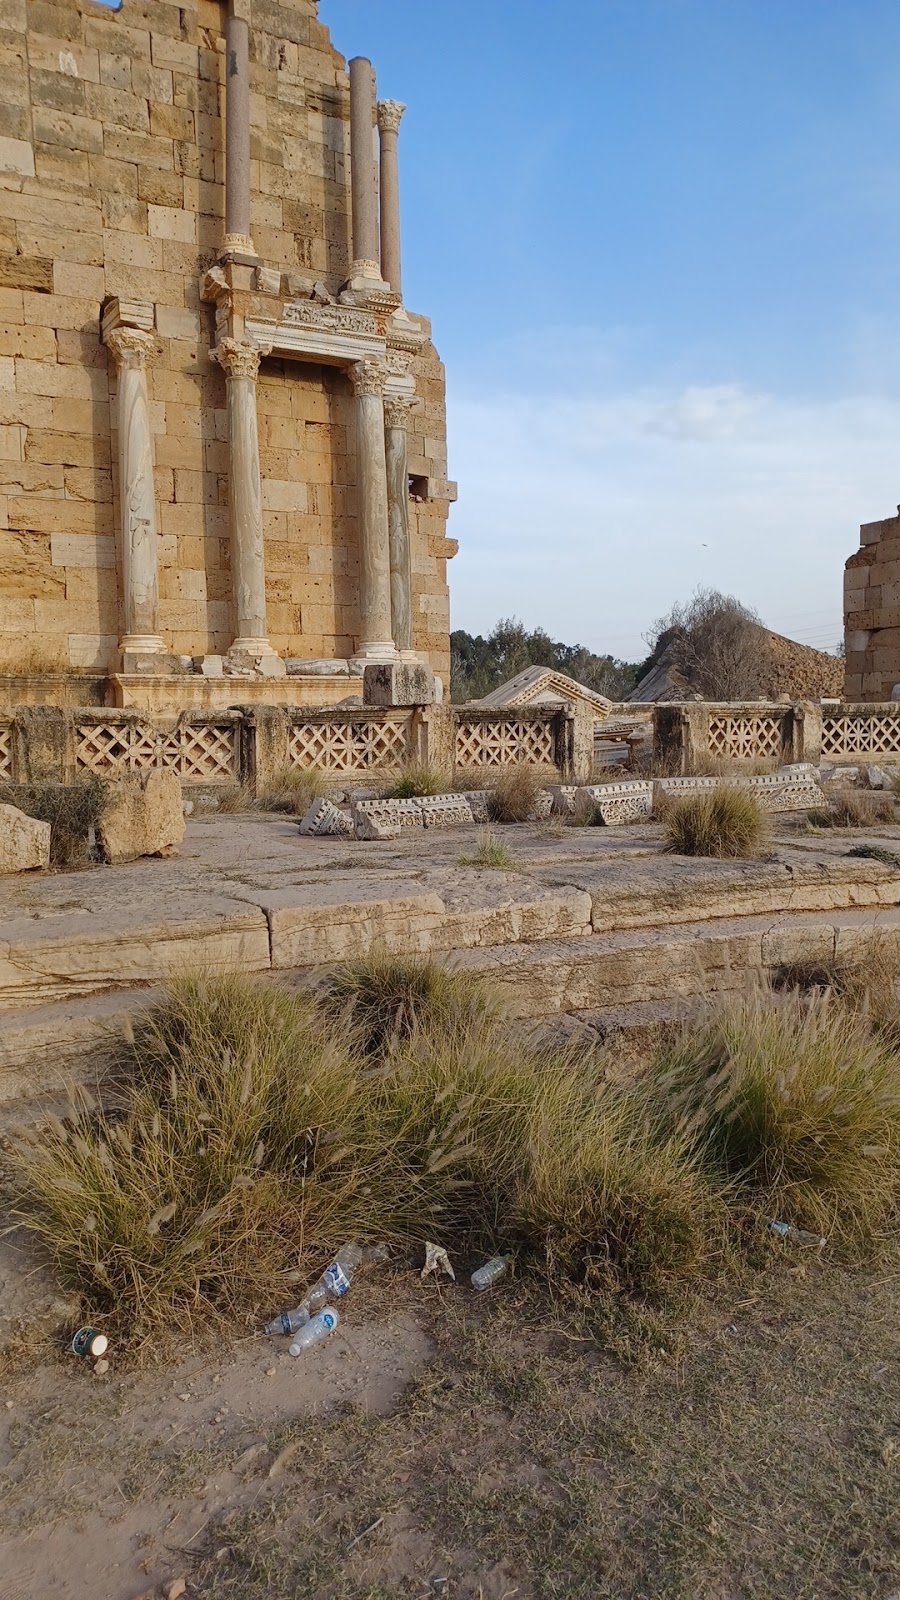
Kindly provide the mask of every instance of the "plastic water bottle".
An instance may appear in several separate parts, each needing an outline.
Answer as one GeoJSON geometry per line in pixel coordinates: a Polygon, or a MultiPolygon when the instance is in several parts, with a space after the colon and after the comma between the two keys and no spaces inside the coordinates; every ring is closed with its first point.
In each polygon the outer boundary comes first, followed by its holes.
{"type": "Polygon", "coordinates": [[[289,1347],[289,1353],[294,1357],[327,1338],[337,1325],[339,1320],[338,1312],[335,1307],[325,1306],[306,1323],[298,1332],[289,1347]]]}
{"type": "Polygon", "coordinates": [[[295,1332],[310,1320],[310,1314],[305,1304],[301,1304],[292,1310],[284,1312],[267,1324],[264,1331],[269,1335],[280,1335],[287,1336],[295,1332]]]}
{"type": "Polygon", "coordinates": [[[308,1291],[297,1307],[281,1314],[266,1326],[265,1333],[273,1335],[289,1335],[307,1324],[328,1300],[345,1294],[360,1266],[382,1263],[390,1257],[386,1245],[362,1246],[354,1242],[349,1242],[341,1247],[334,1259],[308,1291]]]}
{"type": "Polygon", "coordinates": [[[768,1229],[784,1240],[805,1247],[811,1247],[820,1248],[826,1244],[826,1238],[806,1231],[784,1222],[769,1220],[768,1229]]]}
{"type": "Polygon", "coordinates": [[[509,1266],[509,1257],[501,1255],[493,1258],[473,1272],[471,1276],[471,1283],[476,1290],[481,1291],[488,1289],[505,1276],[509,1266]]]}

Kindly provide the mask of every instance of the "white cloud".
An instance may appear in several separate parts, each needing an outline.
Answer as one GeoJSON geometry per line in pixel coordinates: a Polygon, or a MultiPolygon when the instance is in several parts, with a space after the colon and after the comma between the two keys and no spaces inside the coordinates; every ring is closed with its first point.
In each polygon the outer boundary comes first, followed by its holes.
{"type": "Polygon", "coordinates": [[[657,617],[701,583],[735,593],[781,632],[830,648],[840,637],[842,564],[858,545],[858,523],[890,515],[900,495],[900,401],[865,394],[822,403],[753,393],[736,384],[691,385],[679,391],[637,390],[599,399],[502,392],[450,394],[450,471],[461,487],[449,530],[460,542],[460,553],[450,568],[453,625],[480,631],[513,612],[559,637],[631,657],[643,653],[642,637],[657,617]]]}

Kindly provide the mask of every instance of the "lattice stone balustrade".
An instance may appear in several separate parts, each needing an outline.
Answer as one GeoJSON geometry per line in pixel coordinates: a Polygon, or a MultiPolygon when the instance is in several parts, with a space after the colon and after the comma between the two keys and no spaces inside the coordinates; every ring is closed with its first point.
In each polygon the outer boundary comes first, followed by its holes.
{"type": "Polygon", "coordinates": [[[755,714],[737,713],[733,715],[712,715],[709,720],[708,747],[712,755],[730,759],[766,758],[780,758],[784,747],[785,714],[755,714]]]}
{"type": "Polygon", "coordinates": [[[554,721],[552,717],[530,720],[510,718],[470,719],[460,716],[457,722],[455,741],[455,760],[458,767],[487,767],[496,768],[519,763],[548,766],[556,765],[554,721]]]}
{"type": "Polygon", "coordinates": [[[821,751],[823,757],[845,757],[862,756],[868,758],[890,755],[900,756],[900,715],[874,712],[870,715],[842,714],[823,717],[821,751]]]}
{"type": "Polygon", "coordinates": [[[75,722],[75,772],[90,772],[102,777],[113,777],[152,769],[173,771],[186,783],[232,783],[237,780],[239,752],[238,729],[234,723],[184,723],[163,731],[148,723],[121,721],[112,716],[106,721],[75,722]]]}
{"type": "Polygon", "coordinates": [[[12,749],[12,726],[8,724],[0,726],[0,779],[11,780],[13,776],[12,749]]]}
{"type": "Polygon", "coordinates": [[[411,718],[408,713],[394,718],[348,717],[344,720],[293,720],[289,741],[289,761],[292,766],[343,775],[364,775],[373,771],[398,768],[411,756],[411,718]]]}

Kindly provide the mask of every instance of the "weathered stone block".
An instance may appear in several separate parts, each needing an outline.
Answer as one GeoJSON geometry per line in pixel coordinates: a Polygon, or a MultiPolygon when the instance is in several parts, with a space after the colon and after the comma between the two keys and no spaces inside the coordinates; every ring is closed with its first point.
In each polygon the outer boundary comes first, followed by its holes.
{"type": "Polygon", "coordinates": [[[173,772],[152,771],[145,774],[129,776],[111,785],[108,802],[98,826],[98,840],[103,858],[110,863],[124,862],[151,855],[171,855],[176,853],[185,832],[180,781],[173,772]]]}
{"type": "Polygon", "coordinates": [[[0,804],[0,874],[6,875],[31,870],[48,869],[50,861],[51,824],[31,817],[12,805],[0,804]]]}
{"type": "Polygon", "coordinates": [[[354,831],[354,822],[352,818],[326,797],[321,797],[313,801],[299,824],[299,830],[302,834],[312,836],[352,836],[354,831]]]}
{"type": "Polygon", "coordinates": [[[432,704],[435,698],[434,675],[430,668],[421,663],[397,661],[371,664],[364,667],[363,676],[363,697],[365,705],[378,708],[405,707],[432,704]]]}

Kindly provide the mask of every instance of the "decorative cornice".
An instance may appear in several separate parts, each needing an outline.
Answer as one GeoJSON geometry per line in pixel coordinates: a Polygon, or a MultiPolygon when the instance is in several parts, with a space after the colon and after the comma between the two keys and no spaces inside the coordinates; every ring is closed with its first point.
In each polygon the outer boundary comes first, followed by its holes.
{"type": "Polygon", "coordinates": [[[211,351],[211,355],[223,368],[229,378],[249,378],[255,380],[258,375],[260,360],[271,352],[272,344],[263,342],[252,344],[227,337],[219,342],[211,351]]]}
{"type": "Polygon", "coordinates": [[[407,430],[410,414],[419,407],[419,401],[416,395],[410,396],[386,396],[384,405],[385,419],[385,427],[392,429],[407,430]]]}
{"type": "Polygon", "coordinates": [[[132,327],[121,326],[107,332],[105,343],[113,353],[117,366],[144,367],[151,358],[159,353],[159,344],[154,334],[132,327]]]}
{"type": "Polygon", "coordinates": [[[382,364],[371,361],[358,361],[349,366],[348,373],[355,396],[372,395],[382,398],[387,374],[382,364]]]}
{"type": "Polygon", "coordinates": [[[376,109],[378,126],[381,132],[397,133],[402,116],[406,108],[406,104],[392,100],[378,100],[376,109]]]}

